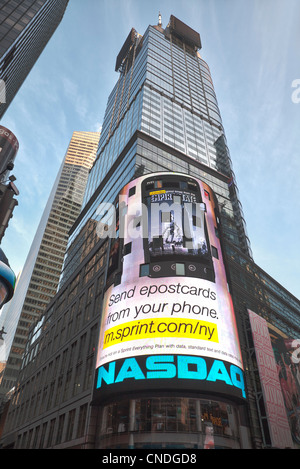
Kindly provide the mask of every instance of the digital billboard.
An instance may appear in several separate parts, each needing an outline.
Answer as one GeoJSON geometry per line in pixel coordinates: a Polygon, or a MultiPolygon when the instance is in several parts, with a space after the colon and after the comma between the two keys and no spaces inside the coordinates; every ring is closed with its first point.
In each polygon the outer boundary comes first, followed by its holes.
{"type": "Polygon", "coordinates": [[[7,169],[13,169],[8,167],[9,163],[13,163],[19,148],[19,144],[17,139],[13,133],[8,129],[0,125],[0,172],[2,176],[7,169]]]}
{"type": "Polygon", "coordinates": [[[228,287],[221,246],[218,210],[214,194],[210,187],[201,181],[178,173],[156,173],[133,180],[122,189],[116,204],[116,211],[102,210],[106,214],[102,219],[102,232],[109,233],[111,245],[105,294],[103,300],[102,318],[96,367],[95,399],[105,399],[121,393],[140,392],[152,390],[169,391],[212,392],[243,399],[246,397],[241,354],[234,311],[228,287]]]}
{"type": "Polygon", "coordinates": [[[293,441],[300,445],[300,340],[290,338],[276,327],[270,324],[263,318],[252,311],[248,310],[255,349],[256,357],[264,399],[269,429],[272,445],[279,448],[293,447],[293,441]]]}

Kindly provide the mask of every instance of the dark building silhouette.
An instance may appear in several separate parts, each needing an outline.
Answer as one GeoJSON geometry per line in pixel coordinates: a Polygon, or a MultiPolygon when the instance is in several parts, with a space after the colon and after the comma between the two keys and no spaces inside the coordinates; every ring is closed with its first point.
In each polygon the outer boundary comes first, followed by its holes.
{"type": "Polygon", "coordinates": [[[1,0],[0,5],[0,118],[2,118],[13,99],[50,39],[61,21],[69,0],[1,0]]]}

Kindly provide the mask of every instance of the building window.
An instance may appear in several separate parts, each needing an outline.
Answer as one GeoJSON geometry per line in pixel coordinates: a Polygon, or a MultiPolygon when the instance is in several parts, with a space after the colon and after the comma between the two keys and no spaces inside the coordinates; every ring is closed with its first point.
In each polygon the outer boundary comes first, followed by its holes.
{"type": "Polygon", "coordinates": [[[65,414],[59,416],[58,427],[56,438],[56,444],[60,444],[62,441],[63,431],[65,419],[65,414]]]}
{"type": "Polygon", "coordinates": [[[42,431],[39,445],[39,448],[42,449],[44,445],[45,438],[47,426],[47,422],[45,423],[44,423],[42,427],[42,431]]]}
{"type": "Polygon", "coordinates": [[[68,415],[68,420],[66,434],[66,441],[68,441],[72,439],[74,424],[75,420],[75,416],[76,410],[74,409],[70,411],[68,415]]]}
{"type": "Polygon", "coordinates": [[[81,405],[79,412],[79,417],[77,431],[77,438],[84,436],[87,413],[88,405],[86,404],[82,406],[81,405]]]}
{"type": "Polygon", "coordinates": [[[127,401],[114,402],[106,406],[103,410],[101,431],[102,447],[105,439],[110,442],[111,435],[116,435],[124,432],[133,431],[143,436],[143,444],[150,444],[154,433],[160,433],[159,442],[167,441],[168,432],[184,434],[189,434],[189,439],[182,442],[182,447],[189,447],[194,438],[194,444],[199,444],[199,434],[201,434],[203,448],[229,448],[239,448],[239,431],[237,413],[237,409],[226,402],[191,398],[178,398],[170,399],[161,397],[161,398],[138,399],[127,401]],[[131,416],[129,423],[128,418],[129,412],[131,416]]]}
{"type": "Polygon", "coordinates": [[[81,381],[82,367],[82,363],[79,363],[76,367],[75,372],[75,376],[73,388],[73,396],[77,395],[80,391],[81,381]]]}
{"type": "Polygon", "coordinates": [[[47,447],[50,447],[51,446],[54,432],[55,423],[55,419],[53,419],[50,421],[50,425],[49,432],[47,442],[47,447]]]}

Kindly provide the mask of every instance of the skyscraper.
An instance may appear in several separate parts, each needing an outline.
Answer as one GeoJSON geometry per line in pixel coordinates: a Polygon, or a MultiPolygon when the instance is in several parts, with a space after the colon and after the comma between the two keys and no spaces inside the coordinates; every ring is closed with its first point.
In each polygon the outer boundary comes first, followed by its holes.
{"type": "Polygon", "coordinates": [[[5,94],[2,89],[1,97],[5,98],[5,102],[0,101],[0,117],[1,119],[24,81],[61,21],[69,0],[0,0],[0,73],[1,87],[5,87],[5,94]]]}
{"type": "Polygon", "coordinates": [[[68,238],[68,232],[80,212],[88,174],[96,155],[100,134],[96,132],[74,132],[65,156],[50,195],[22,272],[13,300],[6,307],[6,314],[0,318],[1,325],[5,327],[7,334],[4,345],[0,348],[1,362],[6,364],[1,376],[0,396],[5,395],[12,387],[21,363],[29,327],[40,318],[50,300],[56,293],[61,271],[68,238]]]}
{"type": "MultiPolygon", "coordinates": [[[[272,421],[268,413],[268,399],[264,400],[251,334],[248,309],[254,311],[271,325],[272,333],[284,341],[300,332],[300,303],[254,263],[252,256],[223,127],[208,65],[200,56],[201,42],[200,35],[172,15],[169,24],[149,26],[143,35],[132,29],[118,55],[115,67],[120,76],[108,99],[97,156],[90,172],[82,210],[71,229],[59,289],[39,321],[31,328],[1,442],[3,448],[191,448],[259,448],[272,446],[272,421]],[[196,236],[183,235],[170,202],[176,202],[181,214],[188,213],[188,226],[196,236]],[[154,220],[151,209],[143,219],[142,202],[145,208],[160,207],[159,217],[154,220]],[[159,228],[154,237],[148,235],[153,219],[159,228]]],[[[291,442],[284,417],[281,421],[285,445],[291,442]]]]}
{"type": "Polygon", "coordinates": [[[203,175],[208,183],[216,184],[222,211],[225,235],[246,254],[251,254],[240,202],[237,197],[237,191],[229,153],[208,65],[201,59],[198,51],[201,47],[200,35],[172,16],[168,27],[154,26],[143,37],[132,28],[116,60],[116,69],[119,73],[119,79],[109,97],[103,124],[98,154],[90,175],[85,198],[85,209],[74,227],[70,243],[83,224],[87,216],[95,211],[101,200],[111,200],[109,179],[115,180],[118,172],[122,175],[113,186],[114,192],[133,176],[158,171],[179,171],[196,176],[203,175]]]}

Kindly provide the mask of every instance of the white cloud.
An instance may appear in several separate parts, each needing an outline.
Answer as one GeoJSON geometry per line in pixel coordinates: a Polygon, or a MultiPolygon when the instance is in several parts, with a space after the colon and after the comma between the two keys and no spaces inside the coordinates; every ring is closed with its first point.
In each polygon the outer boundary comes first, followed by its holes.
{"type": "Polygon", "coordinates": [[[88,103],[86,98],[80,90],[85,87],[83,83],[81,88],[79,85],[79,83],[71,80],[68,76],[62,77],[63,90],[65,95],[71,103],[81,120],[83,120],[86,118],[88,110],[88,103]]]}

